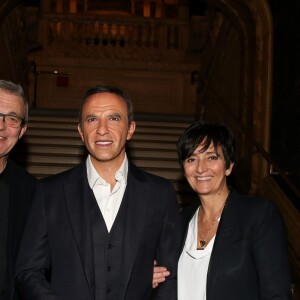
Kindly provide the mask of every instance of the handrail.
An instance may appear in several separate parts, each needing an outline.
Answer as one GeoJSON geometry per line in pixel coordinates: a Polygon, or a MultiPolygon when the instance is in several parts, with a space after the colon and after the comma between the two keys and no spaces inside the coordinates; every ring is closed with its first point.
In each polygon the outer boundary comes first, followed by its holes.
{"type": "Polygon", "coordinates": [[[34,95],[32,105],[32,107],[36,107],[37,101],[37,78],[38,74],[37,65],[35,61],[31,61],[29,64],[29,71],[33,71],[32,72],[34,76],[34,95]]]}
{"type": "Polygon", "coordinates": [[[207,91],[213,95],[226,111],[229,116],[233,121],[241,133],[245,134],[255,147],[260,153],[267,162],[274,167],[275,167],[278,173],[283,179],[288,186],[300,200],[300,193],[298,189],[291,180],[287,177],[285,173],[281,168],[274,160],[271,156],[261,145],[253,136],[249,129],[242,124],[234,114],[232,111],[230,111],[216,91],[209,86],[206,80],[201,77],[198,71],[194,71],[192,75],[192,82],[199,85],[201,81],[204,85],[207,91]]]}
{"type": "Polygon", "coordinates": [[[53,75],[60,76],[68,76],[73,74],[69,72],[62,72],[55,70],[54,71],[50,70],[42,70],[38,69],[37,65],[35,61],[31,61],[29,64],[28,71],[32,71],[34,78],[34,88],[33,99],[32,104],[31,102],[32,107],[36,107],[37,103],[37,91],[38,79],[38,75],[43,74],[53,75]]]}

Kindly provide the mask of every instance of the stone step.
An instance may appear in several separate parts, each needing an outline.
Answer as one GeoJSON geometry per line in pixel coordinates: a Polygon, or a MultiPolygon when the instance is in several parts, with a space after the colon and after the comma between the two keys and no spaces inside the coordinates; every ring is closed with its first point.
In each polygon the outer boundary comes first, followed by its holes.
{"type": "MultiPolygon", "coordinates": [[[[64,165],[70,165],[74,166],[85,160],[86,156],[84,155],[56,155],[51,153],[42,155],[43,154],[31,154],[25,156],[18,161],[29,164],[46,164],[55,166],[64,165]]],[[[151,168],[164,169],[164,168],[177,170],[179,167],[178,163],[172,159],[164,159],[160,158],[155,160],[152,158],[145,157],[141,158],[132,157],[131,160],[134,164],[142,168],[151,168]]]]}
{"type": "MultiPolygon", "coordinates": [[[[41,154],[48,155],[60,155],[62,156],[66,154],[70,155],[83,156],[87,156],[87,151],[83,145],[67,145],[69,146],[61,145],[50,145],[44,144],[46,145],[34,144],[26,144],[26,155],[43,155],[41,154]]],[[[177,155],[176,151],[167,149],[148,149],[132,147],[127,147],[127,153],[129,157],[144,158],[142,157],[155,159],[159,158],[164,159],[172,159],[177,161],[177,155]]],[[[24,154],[24,149],[17,146],[14,153],[20,155],[24,154]]]]}
{"type": "MultiPolygon", "coordinates": [[[[45,135],[43,136],[35,136],[25,135],[23,138],[22,144],[35,145],[43,145],[50,146],[48,145],[57,146],[61,146],[65,145],[66,147],[73,146],[82,146],[83,144],[79,136],[75,137],[65,136],[67,137],[49,137],[45,135]]],[[[176,151],[176,141],[170,141],[152,140],[154,141],[136,140],[133,139],[128,142],[128,148],[135,148],[135,147],[143,149],[168,149],[176,151]]]]}
{"type": "MultiPolygon", "coordinates": [[[[69,132],[72,131],[77,134],[78,134],[77,127],[77,123],[51,123],[33,122],[29,122],[27,132],[35,131],[40,130],[45,131],[43,130],[54,131],[52,130],[59,131],[65,131],[69,132]]],[[[142,125],[138,122],[135,133],[150,133],[174,135],[181,135],[184,129],[185,128],[179,127],[173,127],[167,126],[164,124],[165,126],[154,126],[150,124],[148,126],[142,125]]]]}
{"type": "MultiPolygon", "coordinates": [[[[27,163],[26,168],[31,174],[35,174],[38,178],[42,178],[47,176],[54,175],[67,170],[73,167],[75,165],[69,164],[63,164],[57,165],[46,163],[41,163],[35,164],[31,163],[27,163]]],[[[149,167],[144,167],[143,169],[148,172],[159,176],[163,177],[172,181],[177,181],[184,180],[182,173],[180,169],[164,169],[149,167]]]]}
{"type": "Polygon", "coordinates": [[[23,153],[25,148],[25,150],[28,156],[29,155],[50,154],[65,155],[66,153],[70,155],[85,155],[87,152],[83,144],[77,145],[60,145],[54,144],[48,143],[50,144],[31,143],[23,142],[22,144],[24,145],[24,149],[21,145],[17,145],[15,150],[13,152],[19,155],[23,153]]]}
{"type": "MultiPolygon", "coordinates": [[[[79,133],[78,133],[77,129],[75,130],[51,130],[47,129],[47,130],[42,129],[38,128],[40,129],[28,129],[26,133],[26,137],[37,137],[41,139],[43,138],[56,137],[61,137],[76,138],[80,139],[79,133]]],[[[156,133],[154,134],[149,132],[147,133],[135,132],[132,138],[132,140],[151,140],[162,141],[160,140],[168,141],[177,142],[178,138],[179,138],[180,134],[160,133],[156,133]]]]}
{"type": "MultiPolygon", "coordinates": [[[[68,124],[72,125],[77,126],[78,122],[78,118],[76,117],[55,116],[31,115],[30,114],[29,120],[29,124],[30,126],[36,123],[43,124],[68,124]]],[[[168,128],[173,129],[175,128],[184,130],[190,123],[191,122],[177,121],[168,121],[154,120],[156,119],[150,120],[146,120],[136,119],[137,127],[142,126],[140,127],[161,128],[165,127],[168,128]]]]}

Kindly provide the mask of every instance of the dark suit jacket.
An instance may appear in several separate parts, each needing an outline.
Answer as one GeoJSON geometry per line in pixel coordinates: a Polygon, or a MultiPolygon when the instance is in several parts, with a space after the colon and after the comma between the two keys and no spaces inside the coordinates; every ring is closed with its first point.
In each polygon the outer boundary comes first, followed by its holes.
{"type": "MultiPolygon", "coordinates": [[[[243,196],[234,191],[232,191],[223,212],[216,236],[209,265],[207,277],[207,300],[221,300],[228,299],[232,300],[285,299],[291,299],[290,286],[290,275],[287,254],[287,246],[286,233],[280,216],[274,205],[270,202],[254,197],[243,196]]],[[[199,206],[199,202],[186,208],[182,213],[184,233],[183,238],[183,245],[186,238],[188,225],[190,220],[199,206]]]]}
{"type": "MultiPolygon", "coordinates": [[[[39,299],[43,300],[58,299],[81,300],[94,299],[94,268],[91,255],[91,234],[87,228],[86,211],[86,195],[83,187],[87,182],[86,167],[84,163],[67,172],[42,180],[39,184],[29,219],[24,234],[18,261],[16,281],[18,291],[22,299],[34,300],[39,299]]],[[[129,164],[127,185],[124,196],[129,198],[129,213],[126,217],[126,223],[124,231],[123,267],[120,272],[121,286],[121,299],[134,300],[147,300],[139,295],[152,294],[153,259],[157,259],[159,264],[168,267],[172,274],[165,284],[155,291],[156,295],[152,299],[176,299],[176,281],[177,261],[180,249],[180,215],[174,190],[170,182],[165,179],[144,172],[133,165],[129,164]]]]}
{"type": "Polygon", "coordinates": [[[17,258],[17,254],[21,238],[25,223],[33,197],[35,190],[37,179],[31,175],[13,161],[9,159],[6,167],[9,174],[10,181],[9,186],[9,190],[10,196],[9,201],[8,236],[8,243],[7,247],[8,259],[7,263],[8,269],[8,281],[10,293],[10,299],[13,299],[14,287],[14,275],[15,263],[17,258]]]}

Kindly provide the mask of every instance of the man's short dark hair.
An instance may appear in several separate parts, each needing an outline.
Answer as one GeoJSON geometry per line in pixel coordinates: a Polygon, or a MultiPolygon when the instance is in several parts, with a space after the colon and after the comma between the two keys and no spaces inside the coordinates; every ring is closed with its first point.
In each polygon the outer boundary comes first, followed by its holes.
{"type": "Polygon", "coordinates": [[[85,94],[81,103],[79,110],[79,121],[80,127],[82,124],[82,114],[83,108],[86,102],[89,98],[91,96],[96,94],[107,93],[115,94],[116,95],[123,99],[126,104],[128,112],[128,124],[129,126],[134,119],[133,106],[133,105],[131,100],[127,94],[122,90],[116,87],[110,86],[101,85],[97,85],[88,89],[85,94]]]}

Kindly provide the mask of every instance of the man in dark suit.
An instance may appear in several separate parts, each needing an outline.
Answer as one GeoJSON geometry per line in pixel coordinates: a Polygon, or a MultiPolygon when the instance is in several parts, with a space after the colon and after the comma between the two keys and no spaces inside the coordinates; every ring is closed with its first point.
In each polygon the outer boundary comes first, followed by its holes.
{"type": "Polygon", "coordinates": [[[18,259],[16,279],[17,289],[22,299],[39,299],[43,300],[66,299],[78,300],[97,299],[118,299],[135,300],[158,299],[176,300],[176,273],[180,244],[180,217],[174,189],[168,180],[152,175],[141,170],[128,161],[125,150],[126,141],[130,140],[135,130],[135,126],[131,101],[123,91],[113,87],[95,86],[87,91],[80,109],[78,131],[89,153],[86,161],[73,169],[41,181],[37,189],[30,216],[26,225],[18,259]],[[152,286],[153,262],[155,258],[159,264],[166,266],[171,274],[163,285],[153,291],[152,286]]]}
{"type": "Polygon", "coordinates": [[[14,299],[14,270],[17,253],[22,233],[33,195],[35,189],[36,179],[15,163],[8,158],[10,152],[25,132],[27,127],[28,111],[28,104],[24,96],[24,92],[20,85],[4,80],[0,80],[0,196],[0,291],[0,300],[14,299]]]}

